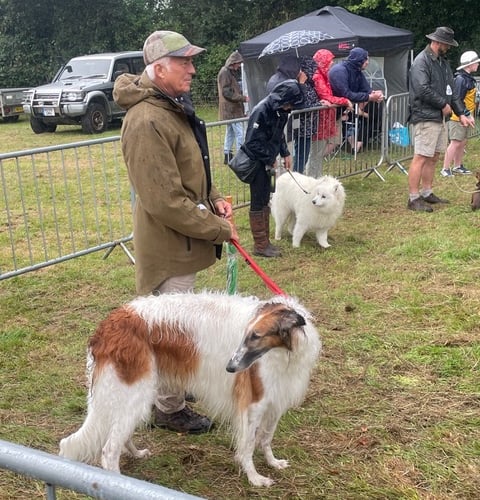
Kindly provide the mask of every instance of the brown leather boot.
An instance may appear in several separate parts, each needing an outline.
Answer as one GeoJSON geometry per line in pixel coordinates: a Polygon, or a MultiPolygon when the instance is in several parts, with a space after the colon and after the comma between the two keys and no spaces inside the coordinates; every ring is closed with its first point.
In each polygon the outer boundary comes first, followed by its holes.
{"type": "Polygon", "coordinates": [[[250,211],[249,214],[251,230],[254,242],[254,249],[253,251],[254,255],[269,257],[278,257],[280,252],[272,250],[266,231],[264,211],[261,211],[250,211]]]}
{"type": "Polygon", "coordinates": [[[267,238],[269,241],[269,247],[272,251],[277,252],[278,256],[281,256],[281,251],[279,247],[275,245],[272,244],[270,240],[270,216],[271,210],[269,206],[267,206],[263,208],[263,211],[267,238]]]}

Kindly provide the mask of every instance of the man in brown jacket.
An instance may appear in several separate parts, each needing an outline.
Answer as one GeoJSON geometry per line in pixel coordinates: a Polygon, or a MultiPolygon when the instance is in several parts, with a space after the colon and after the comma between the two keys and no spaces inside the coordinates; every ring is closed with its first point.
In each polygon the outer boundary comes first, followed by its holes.
{"type": "MultiPolygon", "coordinates": [[[[136,288],[138,294],[161,293],[193,290],[196,273],[214,263],[223,242],[238,237],[231,222],[232,208],[220,195],[212,184],[205,124],[197,118],[187,96],[195,70],[192,57],[206,50],[190,44],[182,35],[169,31],[156,31],[146,39],[143,50],[146,67],[142,76],[126,74],[120,76],[115,82],[114,97],[117,103],[127,110],[121,133],[122,149],[130,180],[136,195],[134,214],[134,233],[136,288]]],[[[159,394],[155,408],[155,425],[180,432],[204,432],[210,428],[212,422],[185,406],[185,394],[159,394]]]]}
{"type": "MultiPolygon", "coordinates": [[[[245,114],[244,107],[244,103],[248,101],[248,97],[243,95],[238,81],[240,78],[239,70],[243,61],[241,54],[237,51],[233,51],[227,59],[224,66],[220,70],[217,77],[217,83],[219,103],[219,120],[230,120],[238,118],[242,118],[245,114]]],[[[243,142],[244,133],[242,121],[226,124],[226,130],[224,142],[224,164],[226,164],[233,158],[233,142],[236,141],[236,150],[238,151],[243,142]]]]}

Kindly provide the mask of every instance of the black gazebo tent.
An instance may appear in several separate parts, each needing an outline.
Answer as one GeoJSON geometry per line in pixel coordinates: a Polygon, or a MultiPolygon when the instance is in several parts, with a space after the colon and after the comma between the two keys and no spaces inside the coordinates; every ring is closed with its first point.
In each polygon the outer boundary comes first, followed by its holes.
{"type": "Polygon", "coordinates": [[[327,6],[298,18],[241,43],[239,49],[244,58],[244,74],[252,106],[265,96],[265,84],[278,65],[281,55],[258,57],[265,46],[282,35],[293,31],[302,30],[322,31],[332,37],[313,45],[305,46],[298,49],[298,55],[313,55],[317,49],[324,48],[329,49],[339,58],[346,57],[352,47],[361,47],[367,50],[370,56],[381,58],[383,64],[382,76],[385,80],[389,96],[407,91],[407,83],[408,61],[410,51],[413,46],[413,33],[407,30],[392,27],[351,13],[340,7],[327,6]]]}

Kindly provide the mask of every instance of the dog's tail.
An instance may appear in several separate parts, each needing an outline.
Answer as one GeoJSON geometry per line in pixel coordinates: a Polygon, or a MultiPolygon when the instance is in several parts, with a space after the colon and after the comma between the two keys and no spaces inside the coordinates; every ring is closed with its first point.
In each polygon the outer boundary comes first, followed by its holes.
{"type": "Polygon", "coordinates": [[[76,432],[65,438],[60,441],[60,450],[59,455],[65,458],[78,461],[90,463],[98,463],[100,460],[102,449],[105,444],[106,436],[108,436],[108,429],[102,429],[98,427],[98,422],[93,423],[94,417],[90,412],[81,428],[76,432]]]}
{"type": "MultiPolygon", "coordinates": [[[[105,412],[96,408],[95,401],[103,396],[97,392],[102,385],[102,375],[97,374],[95,368],[95,361],[89,348],[87,355],[86,373],[87,377],[89,390],[88,403],[88,414],[81,428],[76,432],[65,438],[60,441],[60,456],[74,460],[91,463],[96,462],[100,459],[102,449],[106,441],[109,431],[110,423],[105,412]],[[98,382],[98,386],[94,382],[94,378],[98,382]]],[[[105,403],[109,399],[105,399],[105,403]]]]}
{"type": "Polygon", "coordinates": [[[91,463],[102,462],[102,466],[112,470],[117,467],[116,461],[106,460],[102,455],[106,449],[113,450],[119,457],[124,445],[131,437],[138,423],[147,421],[151,413],[151,409],[156,397],[157,382],[155,372],[151,370],[152,374],[143,377],[133,384],[127,384],[122,381],[111,362],[99,368],[95,363],[90,350],[87,355],[87,375],[89,382],[88,413],[82,427],[76,432],[60,441],[60,456],[74,460],[91,463]]]}

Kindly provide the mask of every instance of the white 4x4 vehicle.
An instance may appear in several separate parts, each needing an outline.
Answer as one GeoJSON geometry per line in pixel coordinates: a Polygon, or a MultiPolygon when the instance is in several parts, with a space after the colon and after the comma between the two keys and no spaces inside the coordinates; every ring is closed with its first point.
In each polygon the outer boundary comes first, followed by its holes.
{"type": "Polygon", "coordinates": [[[74,58],[61,68],[51,83],[28,90],[23,104],[24,112],[30,116],[31,127],[34,133],[54,132],[58,125],[81,125],[83,132],[88,133],[100,133],[106,130],[108,123],[119,119],[125,115],[125,110],[116,105],[112,97],[114,81],[121,73],[141,74],[145,66],[142,51],[111,53],[88,55],[74,58]]]}

